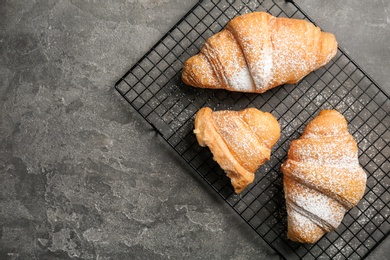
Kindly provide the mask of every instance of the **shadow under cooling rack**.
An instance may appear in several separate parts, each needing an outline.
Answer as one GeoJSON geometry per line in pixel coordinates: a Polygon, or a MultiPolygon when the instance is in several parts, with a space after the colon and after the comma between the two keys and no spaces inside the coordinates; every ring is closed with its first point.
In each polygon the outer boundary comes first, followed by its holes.
{"type": "Polygon", "coordinates": [[[180,77],[183,64],[188,58],[199,51],[206,39],[222,29],[228,21],[238,15],[254,11],[265,11],[275,16],[279,16],[312,20],[295,4],[282,1],[216,1],[204,0],[195,5],[177,24],[116,83],[115,88],[140,115],[153,126],[160,135],[270,246],[284,258],[293,259],[315,259],[319,258],[354,259],[361,259],[368,255],[375,247],[389,235],[390,227],[389,217],[390,209],[389,177],[390,165],[389,97],[340,49],[334,59],[324,67],[310,74],[296,85],[286,85],[272,89],[263,94],[250,94],[194,88],[183,84],[180,77]],[[344,115],[349,123],[349,130],[358,143],[360,163],[368,175],[366,194],[358,205],[347,213],[338,229],[326,235],[313,245],[295,243],[286,239],[287,219],[280,166],[285,159],[290,142],[299,137],[305,125],[317,115],[321,109],[335,109],[344,115]],[[275,146],[270,160],[257,171],[255,181],[239,195],[234,194],[229,180],[213,159],[209,150],[198,145],[192,132],[195,113],[205,105],[215,110],[229,109],[236,110],[251,107],[270,112],[278,119],[282,129],[281,138],[275,146]]]}

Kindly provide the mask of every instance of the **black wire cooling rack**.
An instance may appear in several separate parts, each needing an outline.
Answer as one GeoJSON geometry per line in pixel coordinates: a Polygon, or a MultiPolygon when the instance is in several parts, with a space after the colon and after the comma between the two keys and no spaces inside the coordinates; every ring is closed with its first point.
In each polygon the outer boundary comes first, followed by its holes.
{"type": "Polygon", "coordinates": [[[194,88],[183,84],[181,80],[181,71],[183,63],[191,56],[197,53],[207,38],[221,30],[229,20],[240,14],[255,11],[265,11],[273,15],[311,20],[296,4],[283,1],[220,1],[204,0],[195,5],[177,24],[116,83],[115,88],[146,121],[150,123],[167,143],[282,257],[290,259],[315,259],[319,258],[352,259],[360,259],[365,257],[382,241],[389,235],[390,227],[389,217],[390,153],[389,109],[390,105],[389,97],[340,49],[334,59],[323,68],[311,73],[296,85],[286,85],[270,90],[263,94],[249,94],[194,88]],[[349,129],[358,143],[360,163],[368,175],[366,194],[358,206],[347,212],[339,228],[323,237],[315,245],[299,244],[286,239],[287,221],[280,166],[285,159],[290,142],[299,137],[303,129],[322,109],[336,109],[344,115],[349,123],[349,129]],[[208,106],[216,110],[228,109],[237,110],[247,107],[253,107],[270,112],[278,119],[282,130],[280,139],[273,149],[271,159],[257,171],[255,182],[239,195],[235,195],[229,180],[213,159],[209,150],[199,146],[193,133],[193,121],[195,113],[203,106],[208,106]]]}

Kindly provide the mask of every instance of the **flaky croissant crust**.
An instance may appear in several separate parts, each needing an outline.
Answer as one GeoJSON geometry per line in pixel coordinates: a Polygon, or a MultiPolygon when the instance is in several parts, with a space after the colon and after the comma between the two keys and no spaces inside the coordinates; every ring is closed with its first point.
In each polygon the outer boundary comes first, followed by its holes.
{"type": "Polygon", "coordinates": [[[277,121],[273,115],[267,112],[263,112],[254,108],[250,108],[239,111],[219,111],[213,112],[209,107],[204,107],[197,112],[195,119],[195,127],[194,131],[198,142],[201,146],[208,146],[213,154],[213,158],[227,174],[230,179],[236,193],[242,192],[254,179],[254,174],[260,166],[270,159],[271,148],[276,143],[280,136],[280,127],[277,121]]]}
{"type": "Polygon", "coordinates": [[[347,123],[344,117],[338,112],[334,110],[323,110],[306,127],[300,139],[292,141],[288,153],[288,158],[282,165],[281,169],[284,175],[284,188],[286,200],[288,217],[288,237],[293,240],[306,243],[314,243],[326,233],[336,229],[343,219],[345,212],[355,206],[363,197],[366,185],[366,174],[360,166],[358,160],[358,150],[356,142],[348,131],[347,123]]]}
{"type": "Polygon", "coordinates": [[[288,83],[294,84],[312,71],[328,63],[337,51],[337,43],[333,34],[323,32],[317,27],[308,21],[288,18],[277,18],[265,12],[254,12],[239,16],[231,20],[222,31],[207,39],[199,54],[190,58],[185,62],[182,73],[183,82],[196,87],[207,88],[220,88],[232,91],[262,93],[274,87],[288,83]]]}

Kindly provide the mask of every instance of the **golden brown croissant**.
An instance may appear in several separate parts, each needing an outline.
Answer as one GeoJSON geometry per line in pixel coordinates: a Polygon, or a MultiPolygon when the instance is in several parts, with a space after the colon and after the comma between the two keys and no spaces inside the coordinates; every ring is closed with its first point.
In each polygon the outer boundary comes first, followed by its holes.
{"type": "Polygon", "coordinates": [[[288,83],[292,84],[297,82],[312,71],[328,63],[335,55],[337,51],[337,43],[333,34],[323,32],[317,27],[308,21],[288,18],[277,18],[264,12],[253,12],[236,17],[228,23],[225,29],[209,38],[201,49],[200,53],[190,58],[185,62],[182,73],[182,79],[185,83],[196,87],[226,89],[232,91],[262,93],[274,87],[288,83]]]}
{"type": "Polygon", "coordinates": [[[288,217],[288,237],[292,240],[305,243],[314,243],[326,233],[336,229],[343,219],[345,212],[355,206],[364,195],[367,176],[358,163],[358,148],[356,142],[348,131],[347,123],[344,117],[338,112],[334,110],[322,110],[306,127],[300,139],[292,141],[288,153],[288,158],[282,165],[281,169],[284,175],[284,187],[288,217]]]}
{"type": "Polygon", "coordinates": [[[204,107],[197,112],[195,119],[195,127],[194,131],[198,142],[201,146],[208,146],[213,154],[214,159],[227,174],[230,179],[236,193],[242,192],[245,187],[254,181],[254,174],[260,166],[270,159],[271,148],[276,143],[280,136],[280,127],[277,121],[273,115],[267,112],[263,112],[254,108],[250,108],[239,111],[221,111],[213,112],[209,107],[204,107]]]}

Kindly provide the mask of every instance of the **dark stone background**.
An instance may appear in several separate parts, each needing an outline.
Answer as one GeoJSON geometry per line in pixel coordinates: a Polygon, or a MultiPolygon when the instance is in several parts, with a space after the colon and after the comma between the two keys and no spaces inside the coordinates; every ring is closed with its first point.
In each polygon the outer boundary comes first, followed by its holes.
{"type": "MultiPolygon", "coordinates": [[[[189,168],[119,96],[112,86],[196,1],[163,0],[97,1],[8,1],[0,0],[0,259],[66,259],[70,258],[97,259],[277,259],[277,255],[202,181],[189,168]]],[[[390,1],[324,1],[296,0],[298,4],[324,29],[335,33],[340,45],[384,89],[390,94],[388,75],[390,69],[390,1]]],[[[390,253],[389,238],[372,253],[368,259],[385,259],[390,253]]]]}

